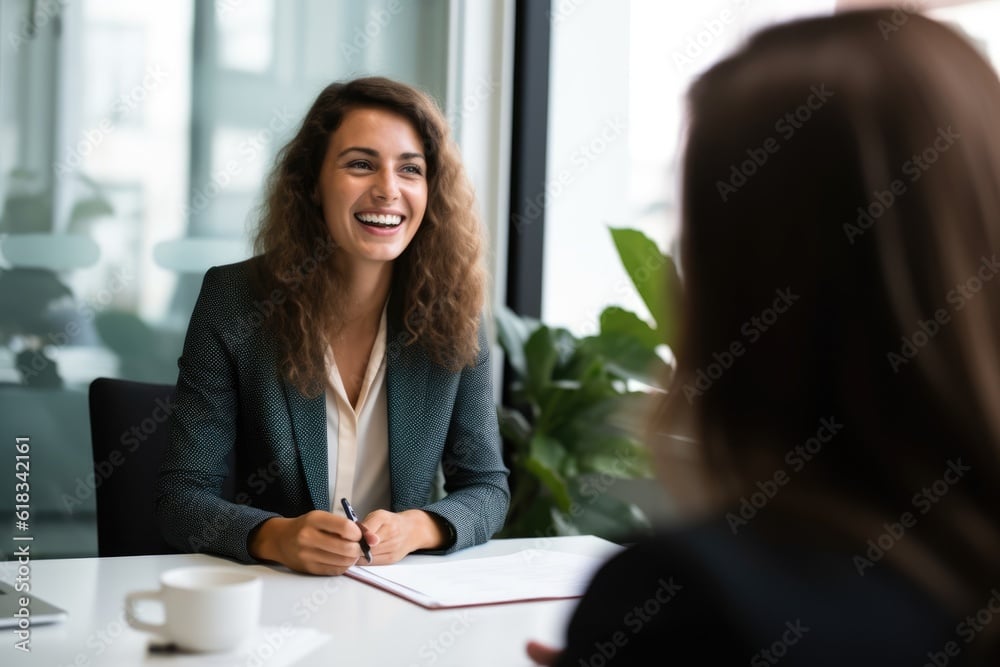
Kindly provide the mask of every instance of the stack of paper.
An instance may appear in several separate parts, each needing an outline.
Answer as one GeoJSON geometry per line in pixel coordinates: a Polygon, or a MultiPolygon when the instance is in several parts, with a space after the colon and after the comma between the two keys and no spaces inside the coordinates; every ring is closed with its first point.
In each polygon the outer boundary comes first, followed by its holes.
{"type": "Polygon", "coordinates": [[[400,563],[382,566],[353,566],[346,572],[348,576],[381,588],[428,608],[443,608],[537,600],[582,597],[590,580],[603,561],[597,558],[557,551],[539,550],[523,550],[509,555],[411,564],[400,563]]]}

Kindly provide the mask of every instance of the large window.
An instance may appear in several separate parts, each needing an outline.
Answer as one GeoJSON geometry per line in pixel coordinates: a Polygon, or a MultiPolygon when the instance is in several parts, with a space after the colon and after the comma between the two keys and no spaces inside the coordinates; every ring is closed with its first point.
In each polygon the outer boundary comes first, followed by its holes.
{"type": "MultiPolygon", "coordinates": [[[[863,0],[714,0],[694,3],[677,3],[660,0],[552,0],[548,143],[548,170],[545,189],[546,218],[542,306],[542,320],[582,335],[595,332],[600,311],[609,304],[620,304],[642,314],[646,311],[619,264],[607,227],[640,228],[666,251],[673,251],[678,222],[678,160],[684,120],[684,93],[694,78],[762,26],[803,16],[829,13],[839,6],[874,4],[863,0]]],[[[1000,63],[1000,1],[962,3],[929,1],[889,3],[904,10],[947,5],[927,12],[966,31],[995,63],[1000,63]]]]}

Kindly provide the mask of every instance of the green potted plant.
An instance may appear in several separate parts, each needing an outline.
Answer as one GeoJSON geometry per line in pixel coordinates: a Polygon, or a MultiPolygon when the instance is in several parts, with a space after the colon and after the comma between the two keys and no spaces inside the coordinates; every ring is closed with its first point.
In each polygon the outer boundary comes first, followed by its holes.
{"type": "Polygon", "coordinates": [[[617,479],[651,477],[650,456],[641,439],[641,425],[650,392],[661,390],[671,371],[664,349],[673,346],[677,333],[676,315],[681,285],[674,262],[640,231],[613,227],[610,231],[621,262],[652,317],[652,323],[621,307],[610,306],[602,310],[598,334],[579,338],[567,330],[517,315],[502,306],[496,313],[498,338],[514,377],[510,383],[510,404],[499,407],[499,422],[511,471],[512,501],[503,537],[525,537],[591,533],[614,540],[648,530],[649,522],[639,507],[608,492],[617,479]]]}

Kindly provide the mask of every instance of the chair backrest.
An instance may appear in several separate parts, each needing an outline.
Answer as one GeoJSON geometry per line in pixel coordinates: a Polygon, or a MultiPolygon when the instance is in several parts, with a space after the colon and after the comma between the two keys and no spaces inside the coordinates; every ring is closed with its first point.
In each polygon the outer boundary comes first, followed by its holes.
{"type": "Polygon", "coordinates": [[[100,556],[118,556],[177,553],[161,536],[154,514],[154,485],[168,440],[167,422],[170,415],[174,386],[97,377],[89,387],[89,402],[93,463],[96,487],[98,550],[100,556]]]}

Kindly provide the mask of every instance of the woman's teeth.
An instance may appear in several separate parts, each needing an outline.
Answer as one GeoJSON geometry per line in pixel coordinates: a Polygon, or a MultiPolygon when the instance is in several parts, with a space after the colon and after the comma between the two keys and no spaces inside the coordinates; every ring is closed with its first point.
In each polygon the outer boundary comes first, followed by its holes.
{"type": "Polygon", "coordinates": [[[402,223],[402,217],[397,215],[356,214],[355,217],[362,223],[378,227],[395,227],[402,223]]]}

